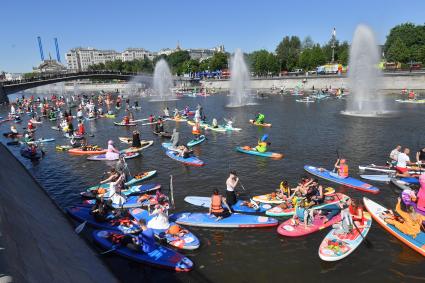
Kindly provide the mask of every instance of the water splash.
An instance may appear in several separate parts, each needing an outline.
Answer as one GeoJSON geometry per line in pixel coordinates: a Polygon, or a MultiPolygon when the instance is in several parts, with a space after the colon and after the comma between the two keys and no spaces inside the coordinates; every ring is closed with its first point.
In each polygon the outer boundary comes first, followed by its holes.
{"type": "Polygon", "coordinates": [[[386,109],[385,101],[382,96],[378,92],[381,75],[378,65],[380,57],[377,43],[373,32],[367,25],[358,25],[355,31],[352,43],[350,48],[349,67],[348,73],[350,94],[348,98],[346,109],[342,114],[354,116],[375,117],[389,114],[391,112],[386,109]]]}
{"type": "Polygon", "coordinates": [[[244,106],[250,104],[251,100],[250,93],[250,77],[249,70],[245,61],[243,53],[240,49],[236,49],[235,54],[232,56],[230,64],[231,79],[230,84],[230,91],[231,101],[228,107],[239,107],[244,106]]]}
{"type": "Polygon", "coordinates": [[[160,59],[155,66],[153,80],[153,89],[156,97],[150,101],[165,101],[176,100],[176,98],[172,91],[173,83],[173,79],[171,74],[170,69],[167,63],[164,59],[160,59]]]}

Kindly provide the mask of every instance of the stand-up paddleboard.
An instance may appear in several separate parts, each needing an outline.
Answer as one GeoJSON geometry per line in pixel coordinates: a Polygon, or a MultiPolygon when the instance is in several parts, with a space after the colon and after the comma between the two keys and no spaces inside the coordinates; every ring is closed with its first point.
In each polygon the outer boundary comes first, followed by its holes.
{"type": "Polygon", "coordinates": [[[140,263],[162,268],[171,269],[177,271],[190,271],[193,267],[193,262],[188,258],[169,248],[158,245],[156,249],[148,253],[147,253],[129,248],[123,245],[118,245],[110,240],[111,234],[119,235],[123,234],[112,231],[100,231],[98,230],[93,232],[93,237],[96,243],[97,243],[107,250],[113,250],[113,252],[121,256],[140,263]]]}
{"type": "Polygon", "coordinates": [[[168,121],[181,122],[185,122],[189,120],[185,118],[165,118],[164,121],[168,121]]]}
{"type": "Polygon", "coordinates": [[[29,144],[37,144],[41,143],[52,142],[56,140],[53,138],[44,138],[46,139],[41,138],[34,141],[30,141],[26,143],[29,144]]]}
{"type": "Polygon", "coordinates": [[[127,124],[123,122],[114,122],[114,125],[119,126],[135,126],[138,124],[134,123],[127,123],[127,124]]]}
{"type": "Polygon", "coordinates": [[[80,155],[94,155],[103,154],[107,152],[107,151],[108,150],[97,147],[93,147],[89,149],[82,147],[84,148],[73,148],[68,150],[68,152],[73,154],[80,155]]]}
{"type": "MultiPolygon", "coordinates": [[[[129,188],[121,191],[121,194],[125,196],[138,195],[149,192],[155,191],[161,188],[160,184],[153,183],[153,184],[134,185],[129,187],[129,188]]],[[[105,184],[100,184],[96,186],[93,186],[80,193],[82,197],[91,198],[95,198],[99,195],[95,192],[99,189],[105,189],[107,194],[110,187],[110,183],[103,183],[105,184]]]]}
{"type": "Polygon", "coordinates": [[[420,100],[414,99],[398,99],[394,101],[397,101],[395,102],[401,103],[418,104],[423,104],[425,103],[425,99],[418,99],[420,100]]]}
{"type": "Polygon", "coordinates": [[[284,155],[280,153],[268,152],[259,152],[248,146],[243,146],[245,147],[236,147],[236,151],[252,155],[262,156],[263,157],[267,157],[275,159],[281,159],[285,156],[284,155]]]}
{"type": "Polygon", "coordinates": [[[402,242],[411,248],[419,253],[423,256],[425,256],[425,233],[421,231],[415,238],[409,235],[405,234],[399,230],[394,226],[384,221],[384,212],[388,211],[388,209],[373,201],[365,197],[364,196],[363,201],[365,206],[375,221],[381,225],[384,229],[395,237],[402,242]]]}
{"type": "MultiPolygon", "coordinates": [[[[238,200],[236,204],[231,206],[231,209],[236,212],[247,213],[264,213],[266,210],[271,208],[271,204],[261,204],[251,207],[244,205],[244,201],[240,200],[238,200]]],[[[183,200],[193,205],[208,208],[211,206],[211,197],[193,196],[186,196],[183,200]]]]}
{"type": "Polygon", "coordinates": [[[141,141],[141,147],[131,147],[120,151],[120,153],[127,153],[138,152],[143,150],[149,147],[154,143],[153,140],[149,140],[151,141],[141,141]]]}
{"type": "MultiPolygon", "coordinates": [[[[106,154],[100,154],[102,155],[97,155],[88,157],[87,160],[96,161],[114,161],[119,159],[117,158],[113,159],[109,158],[106,157],[106,154]]],[[[128,152],[130,153],[125,153],[124,156],[125,159],[129,159],[134,158],[140,155],[140,153],[136,152],[128,152]]]]}
{"type": "Polygon", "coordinates": [[[372,224],[372,219],[369,213],[365,212],[363,215],[363,220],[361,224],[358,220],[355,223],[357,227],[356,229],[354,226],[350,233],[337,233],[337,229],[332,229],[325,237],[319,247],[318,253],[320,258],[325,261],[337,261],[342,259],[346,257],[352,253],[363,241],[369,231],[372,224]]]}
{"type": "Polygon", "coordinates": [[[171,138],[172,134],[168,132],[157,132],[153,131],[153,134],[158,136],[162,138],[171,138]]]}
{"type": "Polygon", "coordinates": [[[340,221],[341,221],[341,215],[339,214],[332,218],[332,219],[325,223],[326,217],[318,215],[315,215],[313,220],[306,228],[303,222],[298,223],[294,225],[292,218],[287,220],[280,224],[276,231],[283,236],[294,237],[298,237],[308,235],[310,234],[326,228],[340,221]]]}
{"type": "MultiPolygon", "coordinates": [[[[387,165],[380,166],[380,165],[371,164],[369,165],[359,165],[359,170],[362,171],[372,171],[386,173],[395,173],[396,171],[394,168],[387,165]]],[[[411,174],[421,174],[418,172],[425,172],[425,168],[420,168],[417,166],[408,166],[410,175],[411,174]]]]}
{"type": "Polygon", "coordinates": [[[252,119],[248,121],[253,125],[261,127],[270,127],[273,125],[270,123],[257,123],[253,120],[252,119]]]}
{"type": "MultiPolygon", "coordinates": [[[[361,178],[373,181],[382,182],[390,182],[393,177],[389,175],[360,175],[361,178]]],[[[401,181],[412,184],[419,184],[419,182],[418,178],[412,177],[407,177],[403,178],[400,178],[401,181]]]]}
{"type": "Polygon", "coordinates": [[[166,155],[175,160],[185,164],[185,165],[196,166],[203,166],[204,164],[204,162],[195,156],[193,156],[193,155],[186,158],[179,156],[179,153],[171,150],[167,150],[166,153],[166,155]]]}
{"type": "Polygon", "coordinates": [[[311,174],[329,181],[333,182],[352,188],[362,191],[374,194],[380,193],[378,188],[351,177],[341,178],[335,177],[330,174],[331,172],[327,170],[322,168],[318,168],[313,166],[306,165],[305,164],[304,169],[311,174]]]}
{"type": "MultiPolygon", "coordinates": [[[[320,209],[325,208],[331,205],[338,204],[340,200],[347,200],[349,197],[346,195],[339,193],[335,194],[326,196],[325,197],[324,203],[312,207],[310,208],[316,209],[320,209]]],[[[278,206],[276,206],[266,211],[266,215],[274,217],[285,217],[294,215],[295,211],[295,207],[284,209],[278,206]]]]}
{"type": "Polygon", "coordinates": [[[187,145],[188,147],[192,147],[197,145],[205,141],[206,139],[205,135],[200,135],[198,139],[194,139],[188,142],[187,145]]]}
{"type": "Polygon", "coordinates": [[[402,190],[402,191],[406,189],[411,189],[412,186],[416,186],[418,185],[408,183],[408,182],[403,181],[400,179],[392,178],[391,181],[391,183],[395,185],[398,189],[402,190]]]}
{"type": "Polygon", "coordinates": [[[249,215],[234,213],[228,217],[218,220],[216,216],[205,213],[193,213],[188,212],[184,213],[179,213],[170,215],[170,220],[182,225],[202,227],[217,228],[252,228],[269,227],[278,225],[278,221],[273,218],[262,216],[249,215]]]}
{"type": "Polygon", "coordinates": [[[73,148],[71,145],[58,145],[55,147],[57,151],[67,151],[73,148]]]}
{"type": "Polygon", "coordinates": [[[125,183],[126,186],[131,186],[148,179],[154,176],[157,172],[156,170],[152,170],[152,171],[141,172],[134,175],[132,179],[125,183]]]}
{"type": "Polygon", "coordinates": [[[140,208],[136,208],[134,209],[130,209],[129,212],[132,217],[137,220],[144,219],[146,222],[148,227],[153,229],[154,233],[156,237],[167,242],[167,244],[179,249],[189,250],[193,250],[199,248],[200,242],[198,238],[192,233],[188,230],[184,229],[174,222],[170,222],[167,228],[163,229],[159,229],[154,227],[150,222],[155,216],[149,215],[148,211],[140,208]],[[168,232],[168,228],[175,225],[179,226],[182,232],[175,235],[173,235],[168,232]]]}

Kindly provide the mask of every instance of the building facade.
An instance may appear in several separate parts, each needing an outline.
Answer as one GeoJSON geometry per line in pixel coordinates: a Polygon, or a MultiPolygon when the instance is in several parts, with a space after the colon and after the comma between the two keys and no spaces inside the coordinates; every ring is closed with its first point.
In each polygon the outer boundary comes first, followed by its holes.
{"type": "Polygon", "coordinates": [[[128,61],[148,59],[153,60],[156,56],[163,55],[169,55],[174,52],[183,50],[188,51],[191,59],[202,60],[212,57],[215,52],[225,52],[223,44],[212,49],[181,49],[179,45],[174,49],[166,48],[155,53],[142,48],[128,48],[121,53],[114,50],[101,50],[93,48],[84,48],[80,47],[71,49],[66,55],[67,69],[73,72],[78,72],[87,71],[89,66],[92,65],[102,63],[106,63],[107,61],[122,60],[123,62],[128,61]]]}

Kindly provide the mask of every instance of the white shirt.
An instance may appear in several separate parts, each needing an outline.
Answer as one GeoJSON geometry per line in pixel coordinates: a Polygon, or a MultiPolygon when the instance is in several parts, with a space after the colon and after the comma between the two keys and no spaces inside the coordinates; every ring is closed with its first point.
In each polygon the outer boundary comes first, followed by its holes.
{"type": "Polygon", "coordinates": [[[398,154],[397,165],[395,166],[402,168],[406,168],[407,166],[407,162],[410,162],[410,160],[409,156],[404,153],[400,153],[398,154]]]}

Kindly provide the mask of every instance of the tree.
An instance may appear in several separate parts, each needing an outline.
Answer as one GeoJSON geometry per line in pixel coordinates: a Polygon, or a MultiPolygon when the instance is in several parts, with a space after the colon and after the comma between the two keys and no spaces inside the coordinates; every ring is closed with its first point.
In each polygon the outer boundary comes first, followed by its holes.
{"type": "Polygon", "coordinates": [[[388,35],[384,47],[384,51],[386,55],[390,50],[393,45],[396,44],[400,47],[400,40],[409,50],[413,46],[418,45],[416,46],[421,46],[425,44],[425,25],[415,25],[411,23],[406,23],[395,26],[391,29],[388,35]]]}
{"type": "Polygon", "coordinates": [[[311,36],[306,36],[303,41],[301,45],[301,47],[303,50],[306,49],[313,48],[315,44],[314,43],[313,38],[312,40],[311,36]]]}
{"type": "Polygon", "coordinates": [[[201,71],[206,71],[213,70],[210,67],[212,56],[211,58],[205,59],[201,61],[200,60],[199,69],[201,71]]]}
{"type": "Polygon", "coordinates": [[[228,56],[226,53],[220,52],[216,52],[211,58],[209,67],[211,71],[221,70],[224,69],[228,68],[228,56]]]}
{"type": "Polygon", "coordinates": [[[307,49],[304,49],[301,53],[299,59],[299,67],[303,68],[305,70],[313,70],[317,68],[317,67],[326,63],[326,58],[324,54],[322,49],[319,44],[317,44],[312,47],[307,49]]]}
{"type": "Polygon", "coordinates": [[[182,74],[182,66],[184,62],[190,60],[190,56],[188,51],[177,51],[172,53],[168,56],[168,60],[167,60],[173,72],[179,75],[182,74]]]}
{"type": "Polygon", "coordinates": [[[409,61],[410,53],[409,55],[409,50],[406,45],[402,40],[401,38],[397,38],[390,46],[386,53],[386,57],[388,61],[395,62],[400,62],[405,63],[409,61]]]}
{"type": "Polygon", "coordinates": [[[282,69],[290,71],[296,67],[299,60],[299,56],[301,48],[301,44],[300,39],[296,36],[286,36],[278,45],[276,49],[277,57],[280,63],[282,69]]]}
{"type": "Polygon", "coordinates": [[[184,74],[188,74],[192,73],[197,72],[199,71],[199,67],[200,65],[199,61],[192,59],[185,61],[182,65],[181,72],[184,74]]]}

